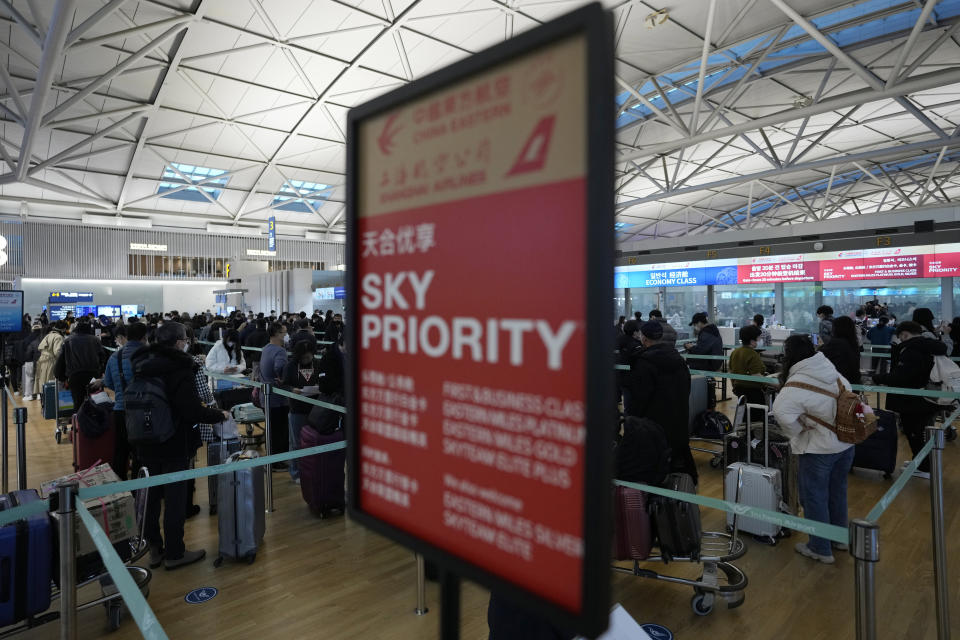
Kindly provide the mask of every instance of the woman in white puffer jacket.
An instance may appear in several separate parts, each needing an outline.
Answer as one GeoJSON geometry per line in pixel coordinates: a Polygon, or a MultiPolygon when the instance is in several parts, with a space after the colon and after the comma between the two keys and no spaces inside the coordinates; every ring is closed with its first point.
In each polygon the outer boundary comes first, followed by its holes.
{"type": "MultiPolygon", "coordinates": [[[[836,413],[836,401],[822,393],[786,385],[790,383],[802,383],[821,389],[835,396],[838,392],[838,379],[847,390],[850,384],[824,355],[816,351],[808,335],[794,335],[785,340],[783,368],[780,374],[781,388],[773,405],[772,411],[782,431],[789,436],[792,450],[799,458],[799,494],[806,518],[843,527],[847,527],[847,479],[854,457],[854,445],[839,441],[834,432],[805,416],[810,415],[833,425],[836,413]]],[[[808,542],[796,544],[796,551],[803,555],[827,564],[834,563],[830,540],[810,535],[808,542]]],[[[833,548],[846,549],[845,545],[834,543],[833,548]]]]}
{"type": "Polygon", "coordinates": [[[235,330],[229,330],[222,339],[217,341],[205,358],[206,368],[215,373],[229,374],[238,372],[243,369],[243,358],[239,340],[239,333],[235,330]]]}

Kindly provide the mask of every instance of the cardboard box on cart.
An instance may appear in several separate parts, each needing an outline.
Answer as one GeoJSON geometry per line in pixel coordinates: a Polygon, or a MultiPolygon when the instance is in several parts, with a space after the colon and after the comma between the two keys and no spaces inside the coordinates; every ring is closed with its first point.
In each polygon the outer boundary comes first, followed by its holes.
{"type": "MultiPolygon", "coordinates": [[[[130,538],[137,534],[135,501],[131,492],[122,492],[99,498],[92,498],[82,502],[107,535],[113,544],[130,538]]],[[[77,481],[80,487],[90,487],[119,482],[119,478],[108,464],[101,465],[56,479],[41,484],[41,495],[45,498],[55,491],[58,484],[71,481],[77,481]]],[[[80,521],[79,516],[75,516],[75,539],[77,543],[77,555],[81,556],[96,552],[96,548],[90,535],[80,521]]],[[[60,517],[54,512],[54,518],[60,517]]]]}

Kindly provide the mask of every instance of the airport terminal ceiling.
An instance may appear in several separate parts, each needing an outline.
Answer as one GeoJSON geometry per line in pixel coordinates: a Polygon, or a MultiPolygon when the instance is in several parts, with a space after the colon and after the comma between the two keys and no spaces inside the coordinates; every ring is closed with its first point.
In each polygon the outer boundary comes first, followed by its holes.
{"type": "MultiPolygon", "coordinates": [[[[353,106],[586,3],[578,1],[508,0],[0,0],[0,153],[0,213],[27,219],[54,219],[139,226],[203,228],[209,223],[259,226],[275,215],[281,235],[344,231],[345,116],[353,106]]],[[[674,0],[604,1],[615,17],[617,52],[617,240],[625,248],[667,237],[753,229],[949,204],[960,198],[960,0],[674,0]]]]}

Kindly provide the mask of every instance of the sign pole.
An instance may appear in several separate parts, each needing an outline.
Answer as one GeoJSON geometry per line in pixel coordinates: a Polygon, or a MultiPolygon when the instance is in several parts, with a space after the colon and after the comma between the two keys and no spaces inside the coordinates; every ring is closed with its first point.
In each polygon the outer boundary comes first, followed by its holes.
{"type": "Polygon", "coordinates": [[[460,577],[452,572],[443,570],[440,577],[441,605],[440,628],[440,640],[459,640],[460,634],[460,610],[461,606],[460,589],[460,577]]]}

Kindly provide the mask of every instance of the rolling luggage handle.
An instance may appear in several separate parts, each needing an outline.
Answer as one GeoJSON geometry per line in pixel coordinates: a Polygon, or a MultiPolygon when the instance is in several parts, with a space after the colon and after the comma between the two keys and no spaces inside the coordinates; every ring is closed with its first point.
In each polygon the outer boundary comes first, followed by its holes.
{"type": "Polygon", "coordinates": [[[769,467],[769,416],[767,406],[760,404],[746,403],[747,444],[746,459],[747,464],[751,464],[752,436],[752,409],[757,409],[762,411],[764,416],[763,423],[764,427],[762,444],[764,449],[764,467],[769,467]]]}

